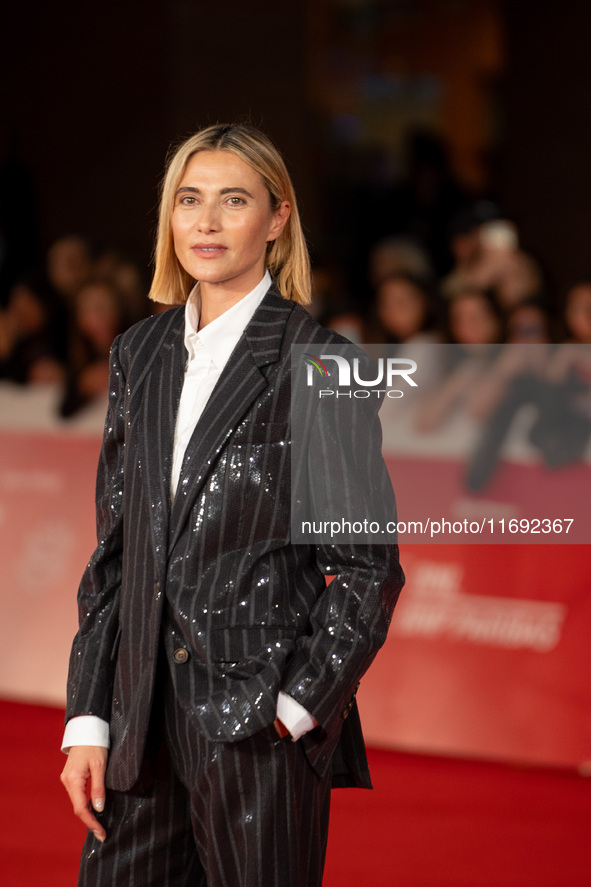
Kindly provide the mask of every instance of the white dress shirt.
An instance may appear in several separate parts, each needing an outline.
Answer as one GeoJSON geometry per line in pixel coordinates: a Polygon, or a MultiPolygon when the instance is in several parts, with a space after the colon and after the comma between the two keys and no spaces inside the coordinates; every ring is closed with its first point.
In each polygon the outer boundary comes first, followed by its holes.
{"type": "MultiPolygon", "coordinates": [[[[175,428],[171,482],[171,499],[176,493],[184,454],[195,427],[218,380],[232,352],[271,284],[271,277],[268,270],[259,284],[247,295],[221,315],[199,330],[201,304],[198,283],[191,292],[185,307],[185,342],[188,358],[175,428]]],[[[61,749],[66,752],[74,745],[93,745],[109,748],[109,724],[102,719],[90,714],[71,718],[66,726],[61,749]]],[[[280,691],[277,704],[277,717],[289,731],[294,741],[318,724],[312,715],[292,697],[280,691]]]]}

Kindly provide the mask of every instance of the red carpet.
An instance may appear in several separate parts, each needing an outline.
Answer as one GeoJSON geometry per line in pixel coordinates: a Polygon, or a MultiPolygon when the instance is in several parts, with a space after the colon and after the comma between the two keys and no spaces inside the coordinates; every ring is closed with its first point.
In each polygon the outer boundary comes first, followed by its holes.
{"type": "MultiPolygon", "coordinates": [[[[375,791],[340,790],[333,793],[333,812],[324,887],[591,887],[591,780],[571,773],[518,769],[502,765],[441,759],[377,751],[369,752],[375,791]]],[[[58,749],[62,728],[62,712],[55,709],[0,701],[0,731],[2,755],[0,762],[0,886],[10,887],[72,887],[76,884],[77,858],[85,831],[72,816],[67,798],[58,779],[64,759],[58,749]]]]}

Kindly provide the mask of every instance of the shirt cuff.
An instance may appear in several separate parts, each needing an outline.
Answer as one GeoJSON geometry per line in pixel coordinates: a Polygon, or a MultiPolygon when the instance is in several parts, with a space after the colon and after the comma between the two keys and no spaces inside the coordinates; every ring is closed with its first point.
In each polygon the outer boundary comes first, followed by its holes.
{"type": "Polygon", "coordinates": [[[65,728],[61,749],[64,753],[68,753],[72,746],[78,745],[93,746],[98,746],[110,748],[109,727],[109,723],[96,716],[88,715],[82,715],[71,718],[68,722],[65,728]]]}
{"type": "Polygon", "coordinates": [[[295,741],[318,725],[318,722],[303,706],[290,696],[280,690],[277,702],[277,717],[285,726],[295,741]]]}

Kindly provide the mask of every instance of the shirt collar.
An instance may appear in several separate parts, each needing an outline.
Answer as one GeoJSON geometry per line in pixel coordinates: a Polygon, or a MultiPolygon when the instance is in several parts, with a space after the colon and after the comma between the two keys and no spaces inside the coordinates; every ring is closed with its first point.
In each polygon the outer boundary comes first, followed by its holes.
{"type": "Polygon", "coordinates": [[[195,284],[188,297],[185,309],[185,346],[191,360],[194,356],[199,343],[207,350],[208,354],[218,370],[222,370],[246,327],[272,283],[271,276],[268,269],[259,284],[249,293],[234,305],[199,331],[199,322],[201,305],[199,287],[199,283],[195,284]]]}

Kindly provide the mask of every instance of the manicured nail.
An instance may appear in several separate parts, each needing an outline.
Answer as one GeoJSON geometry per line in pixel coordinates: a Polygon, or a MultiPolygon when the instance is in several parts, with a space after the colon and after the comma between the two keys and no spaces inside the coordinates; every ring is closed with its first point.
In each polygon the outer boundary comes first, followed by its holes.
{"type": "Polygon", "coordinates": [[[102,843],[103,843],[105,839],[103,835],[99,832],[97,831],[93,831],[93,834],[98,841],[102,843]]]}
{"type": "Polygon", "coordinates": [[[104,808],[104,799],[99,797],[100,798],[95,798],[93,801],[93,806],[96,812],[102,812],[104,808]]]}

